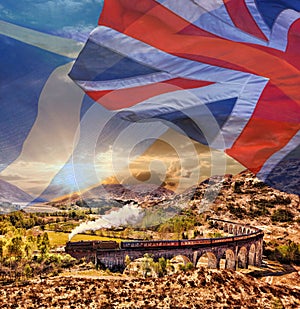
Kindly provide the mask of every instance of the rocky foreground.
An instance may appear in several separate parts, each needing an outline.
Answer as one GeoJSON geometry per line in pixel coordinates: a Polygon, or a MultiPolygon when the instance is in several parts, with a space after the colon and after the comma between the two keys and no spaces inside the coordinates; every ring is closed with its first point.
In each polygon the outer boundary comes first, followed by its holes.
{"type": "Polygon", "coordinates": [[[58,277],[45,279],[41,281],[30,282],[20,286],[10,286],[2,287],[0,291],[0,308],[132,308],[234,308],[272,309],[277,308],[300,308],[300,287],[280,286],[273,286],[246,275],[237,272],[212,270],[201,268],[196,270],[156,279],[150,278],[110,277],[90,278],[58,277]]]}

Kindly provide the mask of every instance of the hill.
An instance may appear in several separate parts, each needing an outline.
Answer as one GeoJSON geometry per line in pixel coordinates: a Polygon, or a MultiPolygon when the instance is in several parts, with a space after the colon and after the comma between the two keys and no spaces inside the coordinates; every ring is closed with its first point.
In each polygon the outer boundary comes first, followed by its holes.
{"type": "Polygon", "coordinates": [[[27,203],[32,201],[34,198],[16,186],[9,183],[5,181],[0,179],[0,202],[20,203],[27,203]]]}
{"type": "Polygon", "coordinates": [[[28,283],[23,287],[9,286],[0,290],[0,296],[3,301],[1,308],[30,308],[36,306],[43,308],[140,308],[187,308],[229,308],[251,308],[255,309],[294,308],[299,308],[300,290],[291,286],[273,286],[237,272],[200,269],[161,278],[139,278],[102,276],[94,278],[89,277],[63,277],[49,278],[42,283],[37,281],[28,283]]]}
{"type": "Polygon", "coordinates": [[[299,237],[300,229],[299,225],[300,219],[300,200],[298,195],[283,192],[268,186],[259,180],[250,171],[245,171],[235,176],[227,175],[221,178],[215,177],[200,184],[196,187],[184,193],[181,198],[189,196],[188,207],[196,212],[208,212],[219,218],[246,223],[262,228],[265,232],[265,240],[277,239],[292,240],[300,243],[299,237]]]}
{"type": "Polygon", "coordinates": [[[125,185],[120,184],[105,184],[98,186],[86,191],[82,195],[83,199],[100,197],[108,199],[129,200],[133,200],[137,202],[140,202],[145,199],[168,198],[175,194],[174,192],[161,186],[159,186],[152,184],[125,185]]]}
{"type": "Polygon", "coordinates": [[[62,204],[75,204],[83,206],[94,207],[99,207],[106,206],[107,204],[119,206],[133,202],[139,204],[149,200],[158,202],[162,200],[169,199],[174,196],[174,192],[161,186],[159,186],[152,184],[124,185],[120,184],[102,184],[89,189],[81,193],[74,193],[71,195],[61,197],[51,201],[51,205],[56,206],[62,204]]]}
{"type": "Polygon", "coordinates": [[[9,183],[5,181],[0,179],[0,214],[5,213],[16,210],[20,208],[20,206],[24,206],[31,202],[34,198],[16,186],[9,183]]]}
{"type": "MultiPolygon", "coordinates": [[[[99,205],[101,198],[104,204],[113,201],[120,204],[135,202],[148,213],[157,221],[158,221],[151,211],[156,209],[158,218],[162,218],[166,212],[173,216],[170,220],[181,218],[183,220],[165,221],[171,225],[175,222],[177,227],[181,224],[191,223],[193,231],[207,227],[203,225],[205,217],[212,216],[231,221],[241,222],[262,228],[265,232],[263,264],[261,268],[252,267],[235,272],[228,270],[213,270],[201,268],[169,274],[161,278],[138,278],[131,274],[102,276],[108,272],[95,270],[93,265],[89,266],[95,275],[88,275],[81,271],[81,265],[71,267],[64,273],[56,277],[45,277],[43,283],[36,277],[21,284],[9,285],[0,291],[0,296],[4,301],[1,308],[27,308],[36,306],[48,308],[183,308],[300,308],[300,248],[299,244],[300,222],[299,196],[285,193],[269,187],[264,184],[247,170],[237,175],[214,176],[180,194],[176,194],[161,187],[145,186],[134,187],[119,185],[106,185],[88,190],[81,196],[73,195],[65,200],[61,199],[58,203],[68,203],[70,198],[75,202],[90,199],[99,205]],[[277,260],[288,265],[281,264],[270,259],[277,260]]],[[[141,235],[160,237],[159,226],[145,231],[127,231],[129,236],[135,232],[141,235]]],[[[64,221],[64,217],[51,217],[54,229],[58,222],[69,223],[64,221]]],[[[104,231],[113,235],[124,231],[104,231]]],[[[195,237],[195,233],[188,233],[184,236],[195,237]]],[[[70,216],[76,215],[76,211],[70,210],[70,216]]],[[[111,208],[103,209],[107,213],[113,209],[111,208]]],[[[78,215],[83,211],[79,208],[78,215]]],[[[84,216],[81,221],[87,221],[84,216]]],[[[41,263],[46,267],[50,265],[41,263]]]]}

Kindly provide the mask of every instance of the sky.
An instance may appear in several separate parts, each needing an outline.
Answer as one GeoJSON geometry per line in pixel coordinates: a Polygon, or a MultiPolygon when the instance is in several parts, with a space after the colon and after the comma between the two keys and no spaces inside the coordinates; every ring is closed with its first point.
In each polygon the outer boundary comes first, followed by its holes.
{"type": "Polygon", "coordinates": [[[142,182],[149,183],[153,183],[159,185],[163,183],[168,188],[176,192],[180,192],[204,180],[213,175],[222,175],[226,173],[237,174],[246,168],[237,162],[223,153],[193,141],[187,137],[178,133],[171,129],[169,129],[142,154],[134,160],[130,161],[127,168],[119,170],[113,170],[112,176],[106,179],[104,183],[110,183],[137,184],[142,182]]]}
{"type": "Polygon", "coordinates": [[[69,78],[68,74],[90,31],[95,27],[102,8],[102,0],[68,0],[50,1],[44,0],[34,1],[24,0],[9,2],[0,0],[0,37],[2,41],[2,67],[8,70],[2,70],[2,80],[6,80],[6,85],[0,87],[9,93],[2,102],[0,119],[2,124],[0,138],[0,178],[13,184],[30,194],[35,198],[40,196],[50,199],[76,191],[82,191],[100,182],[130,184],[144,182],[159,184],[163,183],[169,188],[179,192],[214,174],[237,173],[245,168],[221,152],[214,151],[169,128],[160,122],[133,124],[128,125],[114,118],[116,113],[107,110],[84,95],[83,91],[69,78]],[[31,79],[34,73],[40,74],[37,80],[31,79]]]}

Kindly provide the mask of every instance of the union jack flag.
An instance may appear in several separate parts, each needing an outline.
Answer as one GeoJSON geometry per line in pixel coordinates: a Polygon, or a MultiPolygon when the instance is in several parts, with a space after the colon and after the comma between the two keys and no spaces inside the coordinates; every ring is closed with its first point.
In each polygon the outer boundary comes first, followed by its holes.
{"type": "Polygon", "coordinates": [[[104,6],[96,29],[92,31],[86,44],[75,63],[69,76],[94,100],[111,110],[121,110],[119,114],[122,119],[133,121],[141,121],[155,118],[173,124],[178,130],[182,130],[190,137],[213,148],[221,149],[244,165],[266,182],[280,189],[299,194],[299,180],[298,175],[300,147],[300,91],[299,57],[300,41],[300,1],[224,0],[205,1],[200,0],[110,0],[104,2],[104,6]]]}

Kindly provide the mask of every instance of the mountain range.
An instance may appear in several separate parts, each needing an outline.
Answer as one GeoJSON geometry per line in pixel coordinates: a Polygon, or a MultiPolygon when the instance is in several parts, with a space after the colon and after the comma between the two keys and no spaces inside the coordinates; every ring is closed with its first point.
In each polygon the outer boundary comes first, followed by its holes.
{"type": "Polygon", "coordinates": [[[5,181],[0,179],[0,202],[17,203],[28,203],[32,201],[33,197],[16,186],[5,181]]]}

